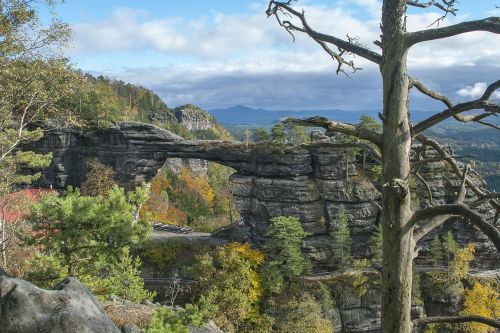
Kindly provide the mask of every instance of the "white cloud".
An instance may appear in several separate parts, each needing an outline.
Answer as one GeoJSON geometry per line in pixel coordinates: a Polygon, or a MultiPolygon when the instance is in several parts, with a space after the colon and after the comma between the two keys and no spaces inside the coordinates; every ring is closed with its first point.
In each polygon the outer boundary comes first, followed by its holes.
{"type": "MultiPolygon", "coordinates": [[[[123,51],[135,54],[135,63],[116,63],[108,70],[99,70],[104,74],[147,86],[159,91],[169,104],[174,105],[191,102],[207,107],[228,106],[232,104],[247,104],[251,106],[272,107],[273,103],[303,107],[331,107],[364,109],[378,107],[380,103],[380,74],[376,66],[358,57],[354,58],[356,65],[365,69],[351,79],[335,75],[336,64],[316,43],[306,36],[297,33],[296,43],[272,18],[268,19],[264,13],[264,3],[249,3],[249,13],[231,15],[214,12],[196,20],[180,17],[151,18],[147,12],[123,8],[115,10],[108,20],[75,25],[75,54],[89,58],[106,58],[123,51]],[[149,60],[147,52],[168,56],[167,63],[156,63],[149,60]],[[357,94],[348,93],[349,88],[357,94]]],[[[489,80],[498,72],[500,55],[500,38],[494,34],[475,32],[447,39],[420,44],[410,51],[408,64],[412,74],[425,80],[437,90],[455,97],[474,98],[489,80]],[[464,88],[464,84],[478,83],[464,88]],[[481,70],[488,66],[489,72],[481,70]]],[[[330,6],[316,4],[312,1],[300,1],[309,23],[315,30],[340,37],[359,36],[361,43],[376,51],[378,48],[371,43],[380,36],[379,22],[381,2],[377,0],[346,0],[330,6]],[[350,6],[354,2],[357,6],[350,6]]],[[[437,13],[423,11],[408,15],[408,31],[424,29],[438,17],[437,13]]],[[[464,17],[445,19],[442,26],[462,21],[464,17]]],[[[428,105],[419,95],[416,106],[427,109],[428,105]]],[[[128,60],[125,55],[120,61],[128,60]]]]}
{"type": "MultiPolygon", "coordinates": [[[[459,96],[463,97],[467,97],[472,99],[476,99],[482,96],[484,93],[488,85],[484,82],[478,82],[473,85],[466,86],[466,87],[461,89],[456,92],[459,96]]],[[[499,99],[500,97],[500,92],[497,91],[492,94],[493,99],[499,99]]]]}

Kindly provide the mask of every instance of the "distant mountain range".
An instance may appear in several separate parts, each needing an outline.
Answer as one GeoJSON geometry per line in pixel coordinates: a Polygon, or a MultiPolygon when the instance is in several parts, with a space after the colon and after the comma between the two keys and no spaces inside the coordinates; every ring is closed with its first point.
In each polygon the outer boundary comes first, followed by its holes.
{"type": "MultiPolygon", "coordinates": [[[[378,114],[379,110],[348,111],[346,110],[277,110],[255,109],[248,107],[239,105],[227,108],[207,111],[214,116],[221,125],[254,125],[264,126],[276,123],[281,120],[288,117],[301,118],[316,116],[321,116],[344,122],[353,123],[357,123],[361,115],[369,115],[379,120],[378,114]]],[[[432,115],[435,112],[427,111],[412,111],[412,118],[413,122],[422,120],[432,115]]]]}

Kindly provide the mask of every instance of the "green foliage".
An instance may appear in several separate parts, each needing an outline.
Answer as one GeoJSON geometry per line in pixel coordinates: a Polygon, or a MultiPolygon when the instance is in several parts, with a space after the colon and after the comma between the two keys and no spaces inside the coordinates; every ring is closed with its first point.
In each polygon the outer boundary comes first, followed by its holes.
{"type": "Polygon", "coordinates": [[[150,322],[143,332],[147,333],[189,333],[188,325],[198,327],[202,326],[202,317],[196,305],[186,304],[185,309],[175,312],[171,309],[164,307],[159,308],[154,312],[150,322]]]}
{"type": "Polygon", "coordinates": [[[123,287],[121,295],[128,295],[127,287],[129,288],[133,299],[139,298],[137,288],[142,288],[141,280],[130,278],[137,272],[140,261],[130,259],[127,248],[146,239],[150,230],[149,224],[142,220],[134,221],[138,205],[144,201],[145,189],[127,193],[122,189],[114,186],[106,197],[89,197],[81,196],[78,190],[70,188],[65,196],[45,195],[34,205],[27,221],[32,227],[32,232],[25,240],[30,244],[37,244],[41,251],[39,255],[31,261],[33,268],[32,272],[27,278],[40,285],[50,285],[63,277],[74,276],[91,282],[96,279],[92,284],[97,288],[103,287],[111,292],[123,287]],[[105,271],[109,282],[105,279],[101,287],[97,280],[102,278],[105,271]],[[122,286],[111,286],[119,280],[126,284],[122,286]]]}
{"type": "Polygon", "coordinates": [[[146,299],[151,301],[156,294],[144,289],[144,282],[140,276],[141,261],[139,257],[133,258],[130,254],[128,248],[125,248],[122,255],[115,261],[110,262],[108,258],[104,257],[99,257],[96,266],[102,274],[98,276],[85,275],[81,276],[82,282],[86,284],[96,297],[105,300],[112,294],[123,299],[139,303],[146,299]]]}
{"type": "Polygon", "coordinates": [[[433,239],[431,243],[430,251],[429,256],[430,261],[434,264],[435,267],[442,265],[449,267],[451,264],[452,260],[460,249],[450,230],[441,241],[437,235],[433,239]]]}
{"type": "Polygon", "coordinates": [[[348,224],[348,218],[347,213],[344,206],[341,205],[337,214],[337,228],[330,234],[333,238],[333,242],[332,246],[333,252],[333,260],[338,270],[342,271],[346,270],[352,266],[353,260],[351,252],[351,245],[352,241],[348,224]]]}
{"type": "Polygon", "coordinates": [[[61,1],[53,0],[42,0],[35,2],[27,0],[0,0],[0,7],[2,10],[0,13],[0,33],[2,38],[0,38],[0,58],[10,60],[19,58],[48,56],[48,52],[56,53],[63,46],[68,42],[70,35],[70,31],[68,26],[60,21],[55,15],[53,10],[55,5],[61,1]],[[42,8],[51,14],[51,20],[49,25],[42,26],[40,21],[38,11],[42,8]]]}
{"type": "Polygon", "coordinates": [[[285,126],[281,123],[277,123],[271,130],[271,135],[272,143],[281,147],[285,145],[286,143],[286,139],[285,126]]]}
{"type": "Polygon", "coordinates": [[[378,133],[382,133],[382,124],[372,117],[367,115],[362,115],[360,118],[359,127],[364,128],[372,130],[378,133]]]}
{"type": "Polygon", "coordinates": [[[267,320],[258,319],[262,316],[259,311],[259,305],[262,293],[259,277],[257,272],[264,259],[263,255],[259,251],[251,249],[249,245],[232,243],[199,256],[194,271],[198,282],[200,298],[198,304],[205,319],[212,319],[222,330],[234,332],[269,332],[265,327],[270,327],[267,320]],[[262,325],[256,331],[256,326],[260,323],[262,325]]]}
{"type": "Polygon", "coordinates": [[[293,124],[286,124],[286,139],[287,143],[294,145],[306,144],[311,142],[311,140],[309,136],[305,130],[304,127],[293,124]]]}
{"type": "Polygon", "coordinates": [[[52,156],[20,151],[18,146],[39,140],[43,135],[42,129],[28,128],[31,123],[46,116],[58,114],[62,118],[61,110],[57,106],[57,101],[65,94],[73,89],[78,77],[71,69],[69,64],[65,60],[55,59],[48,60],[32,59],[6,60],[0,58],[0,80],[2,84],[0,90],[0,154],[0,168],[3,172],[0,178],[0,188],[7,189],[13,185],[21,183],[28,184],[37,179],[40,174],[30,175],[20,175],[19,171],[24,167],[41,168],[48,166],[52,156]]]}
{"type": "MultiPolygon", "coordinates": [[[[172,270],[182,271],[183,273],[189,273],[187,269],[188,266],[192,266],[197,261],[196,257],[201,253],[206,253],[212,250],[214,247],[203,242],[197,242],[187,241],[183,239],[173,238],[160,242],[149,241],[141,247],[140,254],[142,258],[155,265],[155,270],[160,274],[168,274],[172,270]]],[[[190,278],[196,278],[195,274],[194,276],[190,276],[190,278]]]]}
{"type": "Polygon", "coordinates": [[[443,247],[438,235],[436,235],[431,242],[429,259],[434,265],[434,267],[436,267],[442,263],[443,259],[443,247]]]}
{"type": "Polygon", "coordinates": [[[82,194],[90,196],[107,196],[111,190],[116,184],[115,178],[115,173],[112,167],[105,165],[101,164],[98,159],[94,158],[87,162],[87,169],[86,180],[82,184],[82,194]]]}
{"type": "MultiPolygon", "coordinates": [[[[257,128],[254,130],[253,139],[255,142],[263,147],[268,147],[263,144],[267,144],[272,147],[276,147],[283,150],[286,144],[296,146],[302,144],[310,143],[311,141],[309,136],[303,127],[292,124],[286,123],[278,123],[271,128],[271,135],[264,128],[257,128]]],[[[245,131],[246,142],[250,136],[249,132],[245,131]]]]}
{"type": "Polygon", "coordinates": [[[299,219],[295,217],[287,217],[281,216],[271,219],[269,227],[265,234],[266,239],[263,245],[264,252],[267,260],[263,268],[262,272],[269,274],[265,288],[269,291],[279,291],[278,287],[281,283],[279,282],[284,280],[284,284],[288,284],[294,281],[301,275],[310,271],[311,266],[309,261],[301,251],[302,239],[309,235],[303,229],[299,219]],[[279,277],[280,273],[282,277],[279,277]]]}
{"type": "Polygon", "coordinates": [[[280,270],[279,263],[277,262],[269,262],[267,261],[262,267],[260,271],[260,276],[263,288],[268,294],[277,294],[281,293],[286,285],[283,274],[280,270]]]}
{"type": "Polygon", "coordinates": [[[417,268],[416,264],[413,264],[412,269],[412,294],[411,292],[412,298],[412,304],[415,305],[423,305],[423,301],[421,287],[421,277],[420,273],[417,268]]]}
{"type": "Polygon", "coordinates": [[[270,141],[270,136],[268,132],[265,129],[261,128],[256,128],[254,131],[254,141],[257,143],[261,143],[270,141]]]}
{"type": "Polygon", "coordinates": [[[24,167],[39,168],[45,167],[50,163],[51,155],[36,154],[32,152],[22,152],[18,149],[21,144],[28,144],[41,138],[43,134],[42,129],[28,127],[43,116],[58,114],[62,118],[57,102],[61,97],[74,89],[79,76],[72,70],[68,61],[61,56],[61,47],[69,41],[70,32],[68,26],[55,17],[53,10],[55,4],[60,1],[46,0],[37,1],[19,0],[0,0],[0,157],[0,195],[7,193],[17,184],[28,184],[37,179],[41,174],[22,175],[18,172],[24,167]],[[40,23],[39,14],[43,10],[49,11],[49,22],[40,23]]]}
{"type": "Polygon", "coordinates": [[[371,168],[370,173],[370,179],[372,179],[374,181],[378,181],[381,179],[382,173],[382,166],[380,165],[375,165],[371,168]]]}
{"type": "MultiPolygon", "coordinates": [[[[455,250],[452,258],[446,271],[440,271],[430,272],[424,275],[426,279],[422,285],[426,295],[428,295],[432,299],[442,299],[453,302],[456,302],[461,299],[464,292],[462,281],[467,278],[469,269],[470,262],[474,259],[475,248],[473,244],[469,244],[464,248],[455,250]]],[[[456,244],[450,233],[447,237],[447,249],[453,249],[456,244]]]]}
{"type": "Polygon", "coordinates": [[[375,226],[371,239],[370,244],[370,250],[372,255],[371,260],[371,261],[374,266],[381,267],[382,263],[382,225],[380,222],[379,224],[375,226]]]}
{"type": "Polygon", "coordinates": [[[447,266],[449,266],[452,259],[455,255],[459,249],[458,243],[455,240],[451,231],[448,231],[446,235],[443,240],[442,245],[443,250],[444,264],[447,266]]]}
{"type": "Polygon", "coordinates": [[[295,297],[288,301],[281,309],[284,313],[284,317],[277,321],[275,332],[286,333],[301,333],[305,332],[312,333],[329,333],[333,331],[333,329],[330,321],[325,318],[320,305],[310,294],[304,293],[299,297],[295,297]]]}
{"type": "MultiPolygon", "coordinates": [[[[75,115],[78,119],[78,124],[83,125],[93,124],[99,127],[108,126],[117,121],[124,121],[159,122],[167,124],[171,124],[176,123],[175,117],[172,112],[159,97],[150,90],[143,87],[123,82],[124,81],[114,80],[101,76],[95,77],[88,74],[84,78],[84,82],[80,85],[78,90],[63,99],[60,104],[66,108],[72,110],[75,115]]],[[[172,128],[177,134],[177,128],[172,128]]]]}

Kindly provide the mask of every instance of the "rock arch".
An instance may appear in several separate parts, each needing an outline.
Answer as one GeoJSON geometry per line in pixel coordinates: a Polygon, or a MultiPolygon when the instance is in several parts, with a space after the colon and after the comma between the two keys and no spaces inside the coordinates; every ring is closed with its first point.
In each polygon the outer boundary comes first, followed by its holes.
{"type": "MultiPolygon", "coordinates": [[[[43,171],[38,186],[51,186],[61,189],[69,185],[79,186],[85,178],[86,160],[96,157],[103,163],[113,167],[121,186],[132,188],[153,178],[168,158],[185,158],[212,161],[234,168],[236,172],[231,178],[231,191],[244,222],[250,228],[253,241],[258,242],[262,239],[270,218],[277,216],[296,216],[300,218],[305,230],[311,233],[304,243],[304,250],[309,253],[316,268],[320,270],[328,266],[331,253],[329,232],[336,227],[336,218],[339,205],[344,205],[350,218],[350,226],[353,237],[353,253],[360,257],[366,256],[369,242],[379,208],[376,203],[380,198],[380,193],[362,170],[364,166],[354,160],[346,161],[346,150],[353,145],[335,144],[326,141],[280,150],[248,143],[205,140],[187,140],[166,130],[147,124],[128,122],[118,124],[110,128],[90,130],[66,129],[47,129],[45,137],[29,148],[38,152],[53,152],[53,161],[50,167],[43,171]],[[350,178],[346,180],[346,164],[349,169],[350,178]]],[[[434,200],[446,201],[449,193],[453,188],[444,188],[444,179],[435,179],[434,200]]],[[[457,223],[455,228],[461,228],[461,234],[474,235],[466,238],[478,240],[481,235],[465,227],[463,223],[457,223]]],[[[490,251],[486,245],[483,252],[485,257],[497,256],[496,251],[490,251]]],[[[439,171],[439,163],[433,169],[439,171]]]]}

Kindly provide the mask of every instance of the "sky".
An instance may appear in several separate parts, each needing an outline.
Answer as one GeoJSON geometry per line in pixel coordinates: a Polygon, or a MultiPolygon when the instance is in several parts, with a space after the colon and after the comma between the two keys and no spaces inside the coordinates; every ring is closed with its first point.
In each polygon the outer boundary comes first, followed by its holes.
{"type": "MultiPolygon", "coordinates": [[[[295,43],[288,33],[279,27],[275,19],[266,17],[267,1],[223,0],[125,0],[67,0],[56,8],[56,12],[73,29],[73,38],[67,54],[78,68],[93,74],[100,74],[151,88],[161,96],[170,107],[191,103],[207,109],[222,108],[237,105],[277,110],[302,109],[326,109],[369,110],[380,109],[382,96],[379,71],[376,66],[358,57],[353,58],[356,66],[364,68],[349,77],[335,74],[336,64],[318,45],[305,36],[297,35],[295,43]]],[[[459,102],[480,96],[488,84],[500,78],[500,36],[488,33],[474,32],[445,40],[423,43],[411,50],[408,62],[410,75],[419,78],[432,88],[447,94],[454,101],[459,102]]],[[[343,38],[348,34],[373,50],[379,51],[373,43],[380,35],[379,25],[381,10],[381,0],[300,0],[295,7],[304,10],[309,23],[315,30],[343,38]]],[[[491,16],[500,16],[500,9],[495,8],[497,0],[461,0],[457,17],[450,16],[441,25],[445,25],[491,16]]],[[[438,17],[439,13],[432,10],[412,9],[408,16],[408,31],[424,29],[438,17]]],[[[411,94],[411,107],[420,110],[442,110],[441,105],[416,93],[411,94]]]]}

